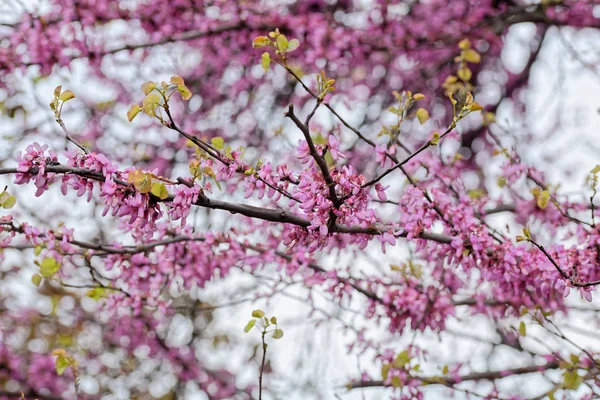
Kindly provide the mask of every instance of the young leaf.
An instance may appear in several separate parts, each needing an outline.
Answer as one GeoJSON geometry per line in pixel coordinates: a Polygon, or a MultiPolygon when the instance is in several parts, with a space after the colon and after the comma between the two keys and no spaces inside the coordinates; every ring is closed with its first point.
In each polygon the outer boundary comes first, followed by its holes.
{"type": "Polygon", "coordinates": [[[215,137],[211,139],[211,143],[216,149],[221,150],[224,148],[224,139],[221,137],[215,137]]]}
{"type": "Polygon", "coordinates": [[[471,43],[469,39],[464,39],[459,42],[459,45],[458,45],[461,50],[466,50],[470,48],[471,47],[471,43]]]}
{"type": "Polygon", "coordinates": [[[525,337],[526,335],[526,324],[522,321],[521,320],[519,327],[519,332],[520,336],[525,337]]]}
{"type": "Polygon", "coordinates": [[[165,200],[169,195],[168,191],[166,187],[163,183],[159,182],[153,182],[151,188],[150,192],[154,195],[162,200],[165,200]]]}
{"type": "Polygon", "coordinates": [[[457,74],[460,79],[466,82],[470,80],[472,76],[472,74],[471,70],[467,67],[461,67],[457,72],[457,74]]]}
{"type": "Polygon", "coordinates": [[[271,338],[278,339],[282,338],[284,334],[283,330],[279,329],[276,329],[273,334],[271,338]]]}
{"type": "Polygon", "coordinates": [[[192,97],[192,93],[185,85],[181,85],[177,87],[182,97],[182,99],[187,101],[188,100],[192,97]]]}
{"type": "Polygon", "coordinates": [[[53,94],[54,94],[54,97],[58,98],[60,95],[62,90],[62,86],[60,85],[56,87],[53,94]]]}
{"type": "Polygon", "coordinates": [[[59,100],[63,102],[65,102],[71,99],[75,98],[75,94],[70,90],[66,90],[59,96],[59,100]]]}
{"type": "Polygon", "coordinates": [[[56,371],[58,375],[62,375],[65,371],[66,369],[69,365],[68,358],[61,354],[57,356],[56,363],[56,371]]]}
{"type": "Polygon", "coordinates": [[[287,52],[291,52],[295,50],[299,47],[300,43],[298,39],[293,39],[289,41],[287,47],[287,52]]]}
{"type": "Polygon", "coordinates": [[[257,320],[255,319],[253,319],[249,321],[245,327],[244,330],[245,333],[248,333],[256,323],[257,320]]]}
{"type": "Polygon", "coordinates": [[[288,47],[288,41],[284,34],[279,34],[281,35],[277,36],[276,42],[277,48],[280,52],[286,52],[286,51],[288,47]]]}
{"type": "Polygon", "coordinates": [[[464,60],[471,63],[480,63],[481,59],[481,58],[480,54],[476,51],[472,49],[468,49],[464,51],[464,60]]]}
{"type": "Polygon", "coordinates": [[[550,198],[550,192],[547,190],[543,190],[537,197],[537,204],[540,209],[544,209],[546,208],[550,198]]]}
{"type": "Polygon", "coordinates": [[[261,48],[266,46],[270,44],[271,42],[269,38],[265,36],[259,36],[255,38],[252,43],[253,48],[261,48]]]}
{"type": "Polygon", "coordinates": [[[181,85],[185,85],[184,79],[180,76],[179,75],[175,75],[170,78],[170,82],[174,84],[179,86],[181,85]]]}
{"type": "Polygon", "coordinates": [[[130,123],[133,120],[139,112],[142,111],[142,107],[140,105],[136,104],[133,104],[129,109],[127,113],[127,117],[130,123]]]}
{"type": "Polygon", "coordinates": [[[141,88],[144,94],[147,95],[156,87],[157,83],[150,81],[149,81],[142,84],[141,88]]]}
{"type": "Polygon", "coordinates": [[[416,115],[421,125],[425,123],[429,118],[429,114],[427,110],[423,108],[419,108],[416,113],[416,115]]]}
{"type": "Polygon", "coordinates": [[[151,117],[155,116],[155,112],[154,111],[159,104],[161,99],[158,93],[154,92],[152,92],[145,97],[143,101],[143,110],[147,115],[151,117]]]}
{"type": "Polygon", "coordinates": [[[43,277],[47,278],[51,278],[54,274],[58,272],[60,268],[60,264],[55,258],[51,257],[45,257],[40,264],[40,272],[43,277]]]}
{"type": "Polygon", "coordinates": [[[31,281],[35,286],[40,286],[42,280],[42,276],[41,275],[36,273],[32,276],[31,281]]]}
{"type": "Polygon", "coordinates": [[[269,68],[271,60],[270,58],[270,54],[268,52],[264,52],[261,57],[261,65],[263,68],[265,72],[267,72],[269,68]]]}
{"type": "Polygon", "coordinates": [[[262,318],[265,314],[263,310],[257,309],[252,312],[252,317],[258,318],[262,318]]]}
{"type": "Polygon", "coordinates": [[[9,195],[2,203],[1,205],[3,208],[8,209],[13,208],[16,203],[16,197],[13,195],[9,195]]]}

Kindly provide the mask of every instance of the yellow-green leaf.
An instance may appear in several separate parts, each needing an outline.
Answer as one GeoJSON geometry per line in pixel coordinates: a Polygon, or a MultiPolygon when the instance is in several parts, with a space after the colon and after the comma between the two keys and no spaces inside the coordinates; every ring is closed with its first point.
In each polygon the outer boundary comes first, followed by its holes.
{"type": "Polygon", "coordinates": [[[440,136],[438,132],[434,132],[433,135],[432,139],[429,142],[430,144],[434,146],[438,144],[440,139],[440,136]]]}
{"type": "Polygon", "coordinates": [[[393,363],[394,367],[399,369],[404,367],[404,366],[410,362],[410,357],[409,352],[405,350],[397,355],[393,363]]]}
{"type": "Polygon", "coordinates": [[[522,321],[521,320],[519,327],[519,332],[520,336],[525,337],[526,335],[526,324],[522,321]]]}
{"type": "Polygon", "coordinates": [[[161,99],[158,93],[154,92],[151,92],[144,98],[143,103],[143,111],[148,115],[152,117],[156,115],[154,111],[156,108],[160,103],[161,99]]]}
{"type": "Polygon", "coordinates": [[[537,197],[537,204],[540,209],[544,209],[547,207],[550,197],[550,192],[547,190],[543,190],[537,197]]]}
{"type": "Polygon", "coordinates": [[[159,182],[153,182],[151,188],[151,193],[162,200],[165,200],[169,195],[168,191],[166,187],[163,183],[159,182]]]}
{"type": "Polygon", "coordinates": [[[192,97],[192,92],[184,85],[179,85],[178,87],[178,91],[181,93],[182,99],[187,101],[188,100],[192,97]]]}
{"type": "Polygon", "coordinates": [[[273,334],[272,336],[274,339],[278,339],[282,338],[284,334],[283,330],[279,329],[276,329],[273,334]]]}
{"type": "Polygon", "coordinates": [[[280,52],[284,52],[287,50],[288,46],[288,41],[284,34],[279,34],[281,35],[277,36],[276,42],[277,48],[280,52]]]}
{"type": "Polygon", "coordinates": [[[127,117],[130,123],[133,120],[139,112],[142,111],[142,107],[140,105],[136,104],[133,104],[129,109],[127,113],[127,117]]]}
{"type": "Polygon", "coordinates": [[[141,171],[135,170],[129,172],[128,177],[128,182],[133,183],[134,187],[141,193],[149,193],[151,189],[152,185],[152,179],[150,175],[141,171]]]}
{"type": "Polygon", "coordinates": [[[39,274],[37,273],[32,276],[31,281],[35,286],[40,286],[42,280],[42,276],[39,274]]]}
{"type": "Polygon", "coordinates": [[[477,102],[471,102],[466,108],[471,111],[478,111],[483,110],[483,106],[482,106],[477,102]]]}
{"type": "Polygon", "coordinates": [[[271,60],[270,58],[270,54],[268,52],[264,52],[261,57],[261,65],[263,68],[265,72],[267,72],[269,68],[271,60]]]}
{"type": "Polygon", "coordinates": [[[87,296],[97,301],[98,300],[102,298],[106,297],[107,291],[106,289],[101,287],[97,287],[97,288],[92,289],[87,292],[87,296]]]}
{"type": "Polygon", "coordinates": [[[248,333],[256,323],[257,320],[255,319],[253,319],[249,321],[245,327],[244,330],[245,333],[248,333]]]}
{"type": "Polygon", "coordinates": [[[70,90],[67,90],[63,92],[62,93],[59,97],[59,100],[63,102],[65,102],[71,99],[75,98],[75,94],[70,90]]]}
{"type": "Polygon", "coordinates": [[[416,115],[420,123],[420,124],[424,124],[429,118],[429,114],[427,110],[423,108],[419,108],[416,113],[416,115]]]}
{"type": "Polygon", "coordinates": [[[60,85],[56,87],[53,94],[54,94],[54,97],[58,98],[60,95],[62,90],[62,86],[60,85]]]}
{"type": "Polygon", "coordinates": [[[58,272],[60,268],[60,264],[55,258],[51,257],[45,257],[40,264],[40,272],[43,277],[47,278],[51,278],[54,274],[58,272]]]}
{"type": "Polygon", "coordinates": [[[263,310],[257,309],[252,312],[252,317],[258,318],[262,318],[265,314],[263,310]]]}
{"type": "Polygon", "coordinates": [[[252,43],[253,48],[261,48],[266,46],[270,44],[271,42],[269,38],[265,36],[259,36],[255,38],[252,43]]]}
{"type": "Polygon", "coordinates": [[[421,93],[417,93],[415,94],[414,94],[413,98],[416,102],[417,101],[425,99],[425,95],[421,93]]]}
{"type": "Polygon", "coordinates": [[[16,197],[13,195],[9,195],[7,199],[2,203],[2,207],[6,209],[9,209],[13,207],[16,203],[16,197]]]}
{"type": "Polygon", "coordinates": [[[69,365],[68,358],[61,354],[60,356],[59,354],[56,360],[56,371],[58,375],[62,375],[65,371],[69,365]]]}
{"type": "Polygon", "coordinates": [[[153,91],[157,84],[158,83],[156,83],[152,81],[149,81],[142,84],[141,88],[144,94],[147,95],[151,92],[153,91]]]}
{"type": "Polygon", "coordinates": [[[468,49],[464,51],[464,55],[463,56],[465,61],[473,63],[480,63],[481,59],[481,58],[480,54],[476,51],[472,49],[468,49]]]}
{"type": "Polygon", "coordinates": [[[596,165],[591,171],[592,174],[596,174],[600,172],[600,165],[596,165]]]}
{"type": "Polygon", "coordinates": [[[381,371],[381,375],[384,381],[387,380],[388,375],[391,368],[391,364],[384,364],[382,367],[381,371]]]}
{"type": "Polygon", "coordinates": [[[470,48],[471,47],[471,43],[469,39],[464,39],[459,42],[459,45],[458,45],[461,50],[466,50],[470,48]]]}
{"type": "Polygon", "coordinates": [[[466,82],[470,80],[472,76],[472,74],[471,70],[467,67],[461,67],[457,72],[457,74],[460,79],[466,82]]]}
{"type": "Polygon", "coordinates": [[[295,50],[299,47],[300,43],[298,39],[293,39],[289,41],[287,47],[287,52],[291,52],[295,50]]]}
{"type": "Polygon", "coordinates": [[[180,76],[179,75],[175,75],[170,78],[170,82],[174,84],[179,86],[180,85],[185,85],[184,79],[180,76]]]}
{"type": "Polygon", "coordinates": [[[216,149],[221,150],[224,148],[224,139],[221,137],[215,137],[211,139],[211,143],[216,149]]]}

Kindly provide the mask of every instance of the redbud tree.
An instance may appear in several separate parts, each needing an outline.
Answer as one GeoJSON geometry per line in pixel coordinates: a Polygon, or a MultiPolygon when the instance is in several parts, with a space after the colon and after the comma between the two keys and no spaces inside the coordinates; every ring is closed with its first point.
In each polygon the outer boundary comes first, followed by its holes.
{"type": "MultiPolygon", "coordinates": [[[[376,398],[591,399],[600,397],[600,349],[597,345],[598,314],[593,295],[600,282],[600,236],[597,192],[600,167],[580,159],[570,180],[558,164],[562,152],[536,158],[546,138],[567,133],[568,98],[561,87],[550,89],[550,103],[532,104],[543,55],[560,45],[559,57],[545,57],[552,67],[570,60],[577,68],[570,75],[597,74],[600,9],[595,0],[309,0],[305,1],[99,0],[5,1],[0,7],[0,90],[2,117],[0,229],[0,399],[213,399],[376,398]],[[544,137],[536,136],[532,120],[544,122],[544,137]]],[[[559,75],[558,67],[542,79],[559,75]]]]}

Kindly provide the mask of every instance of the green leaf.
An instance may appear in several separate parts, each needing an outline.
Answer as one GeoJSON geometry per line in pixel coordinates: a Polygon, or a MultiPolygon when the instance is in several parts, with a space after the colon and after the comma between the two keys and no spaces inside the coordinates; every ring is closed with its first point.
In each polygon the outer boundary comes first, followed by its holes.
{"type": "Polygon", "coordinates": [[[70,90],[65,90],[67,91],[62,92],[59,98],[60,101],[65,102],[71,99],[75,98],[75,94],[70,90]]]}
{"type": "Polygon", "coordinates": [[[468,49],[464,51],[463,57],[465,61],[472,63],[479,63],[481,62],[481,58],[480,54],[476,51],[472,49],[468,49]]]}
{"type": "Polygon", "coordinates": [[[3,204],[9,197],[10,196],[8,192],[4,191],[1,193],[0,194],[0,204],[3,204]]]}
{"type": "Polygon", "coordinates": [[[434,146],[438,144],[440,139],[440,136],[438,132],[434,132],[433,135],[432,139],[430,140],[430,144],[434,146]]]}
{"type": "Polygon", "coordinates": [[[592,174],[596,174],[600,172],[600,165],[596,165],[591,171],[592,174]]]}
{"type": "Polygon", "coordinates": [[[416,115],[420,123],[420,124],[424,124],[429,118],[429,114],[427,110],[423,108],[419,108],[416,113],[416,115]]]}
{"type": "Polygon", "coordinates": [[[461,67],[457,72],[457,74],[460,79],[466,82],[470,80],[472,76],[472,74],[471,70],[467,67],[461,67]]]}
{"type": "Polygon", "coordinates": [[[473,102],[467,106],[466,107],[468,110],[473,111],[471,112],[483,110],[483,106],[479,103],[477,102],[473,102]]]}
{"type": "Polygon", "coordinates": [[[129,171],[128,178],[128,182],[133,183],[134,187],[141,193],[150,193],[152,186],[152,179],[150,175],[141,171],[137,170],[129,171]]]}
{"type": "Polygon", "coordinates": [[[155,111],[156,107],[160,104],[161,99],[158,93],[154,92],[152,92],[145,97],[143,101],[142,109],[147,115],[152,117],[155,116],[155,111]]]}
{"type": "Polygon", "coordinates": [[[154,195],[162,200],[165,200],[169,195],[168,191],[166,187],[163,183],[159,182],[154,182],[152,184],[150,192],[154,195]]]}
{"type": "Polygon", "coordinates": [[[42,276],[41,275],[36,273],[32,276],[31,281],[35,286],[40,286],[42,280],[42,276]]]}
{"type": "Polygon", "coordinates": [[[284,34],[279,34],[281,35],[277,36],[276,41],[277,48],[280,52],[284,52],[287,50],[288,46],[288,41],[284,34]]]}
{"type": "Polygon", "coordinates": [[[391,368],[391,364],[384,364],[382,367],[381,371],[381,375],[383,380],[387,380],[388,375],[391,368]]]}
{"type": "Polygon", "coordinates": [[[2,203],[2,207],[6,209],[9,209],[13,207],[16,203],[16,198],[13,194],[12,196],[10,196],[2,203]]]}
{"type": "Polygon", "coordinates": [[[140,105],[136,104],[135,104],[131,106],[127,112],[127,117],[130,123],[134,118],[135,118],[140,111],[142,111],[142,107],[140,105]]]}
{"type": "Polygon", "coordinates": [[[265,72],[267,72],[269,68],[271,60],[270,58],[270,54],[268,52],[264,52],[261,57],[261,65],[263,68],[265,72]]]}
{"type": "Polygon", "coordinates": [[[442,372],[443,375],[447,375],[449,373],[449,369],[448,365],[444,365],[442,372]]]}
{"type": "Polygon", "coordinates": [[[154,90],[157,84],[155,82],[149,81],[142,84],[141,88],[144,94],[147,95],[154,90]]]}
{"type": "Polygon", "coordinates": [[[537,204],[540,209],[544,209],[546,208],[550,198],[550,192],[547,190],[543,190],[537,197],[537,204]]]}
{"type": "Polygon", "coordinates": [[[44,247],[40,245],[36,246],[34,250],[34,254],[35,256],[39,256],[44,247]]]}
{"type": "Polygon", "coordinates": [[[287,47],[287,52],[291,52],[295,50],[299,47],[300,43],[298,39],[293,39],[289,41],[287,47]]]}
{"type": "Polygon", "coordinates": [[[224,147],[224,139],[221,137],[215,137],[211,139],[211,143],[213,146],[219,150],[222,150],[224,147]]]}
{"type": "Polygon", "coordinates": [[[47,278],[51,278],[54,274],[58,272],[60,268],[60,264],[55,258],[51,257],[47,257],[42,260],[42,261],[40,265],[40,272],[43,277],[47,278]]]}
{"type": "Polygon", "coordinates": [[[409,352],[406,350],[397,355],[392,365],[396,368],[402,368],[411,361],[410,360],[409,352]]]}
{"type": "Polygon", "coordinates": [[[91,298],[97,301],[101,299],[102,298],[106,297],[107,291],[107,289],[100,287],[89,290],[86,295],[91,298]]]}
{"type": "Polygon", "coordinates": [[[252,317],[258,318],[262,318],[265,314],[263,310],[257,309],[252,312],[252,317]]]}
{"type": "Polygon", "coordinates": [[[247,333],[253,328],[256,323],[257,320],[255,319],[251,319],[247,324],[244,329],[244,332],[247,333]]]}
{"type": "Polygon", "coordinates": [[[188,100],[192,97],[192,92],[184,85],[179,85],[178,87],[178,91],[179,91],[182,97],[182,99],[187,101],[188,100]]]}
{"type": "Polygon", "coordinates": [[[170,82],[178,86],[183,85],[185,85],[184,79],[180,76],[179,75],[175,75],[170,78],[170,82]]]}
{"type": "Polygon", "coordinates": [[[278,339],[282,338],[284,334],[283,330],[279,329],[276,329],[273,334],[272,336],[274,339],[278,339]]]}
{"type": "Polygon", "coordinates": [[[526,335],[526,324],[522,321],[521,320],[519,327],[519,332],[520,336],[525,337],[526,335]]]}
{"type": "Polygon", "coordinates": [[[271,316],[270,322],[273,324],[277,324],[277,319],[274,315],[272,318],[271,316]]]}
{"type": "Polygon", "coordinates": [[[259,36],[255,38],[252,43],[253,48],[261,48],[266,46],[270,44],[271,42],[269,38],[265,36],[259,36]]]}
{"type": "Polygon", "coordinates": [[[62,86],[60,85],[56,87],[53,94],[54,94],[54,97],[58,98],[60,95],[62,90],[62,86]]]}
{"type": "Polygon", "coordinates": [[[65,356],[61,354],[57,357],[56,362],[56,371],[59,376],[63,374],[68,366],[69,366],[69,362],[65,356]]]}

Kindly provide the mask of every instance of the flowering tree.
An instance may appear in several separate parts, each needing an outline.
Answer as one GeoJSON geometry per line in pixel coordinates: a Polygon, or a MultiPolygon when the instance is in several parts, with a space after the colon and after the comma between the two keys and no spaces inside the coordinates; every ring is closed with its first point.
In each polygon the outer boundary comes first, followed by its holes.
{"type": "MultiPolygon", "coordinates": [[[[377,395],[394,399],[462,397],[494,399],[597,398],[600,349],[574,338],[563,327],[597,323],[597,312],[589,304],[600,281],[600,234],[596,201],[599,166],[593,168],[575,194],[562,190],[551,171],[524,161],[536,144],[528,132],[517,135],[509,122],[528,118],[525,90],[539,55],[549,43],[561,40],[571,57],[578,54],[562,33],[597,35],[600,12],[594,0],[316,1],[80,1],[52,0],[34,7],[9,0],[0,27],[0,71],[5,126],[0,171],[7,185],[0,195],[0,275],[0,399],[257,398],[358,398],[377,395]],[[285,329],[299,318],[315,339],[334,329],[345,354],[332,361],[341,374],[325,382],[313,377],[309,388],[280,386],[293,361],[270,365],[299,342],[285,329]],[[502,60],[507,34],[521,27],[531,29],[522,68],[511,72],[502,60]],[[298,316],[275,305],[300,300],[306,312],[298,316]]],[[[319,352],[294,369],[300,375],[325,356],[319,352]]],[[[594,68],[593,62],[581,59],[581,68],[594,68]]]]}

